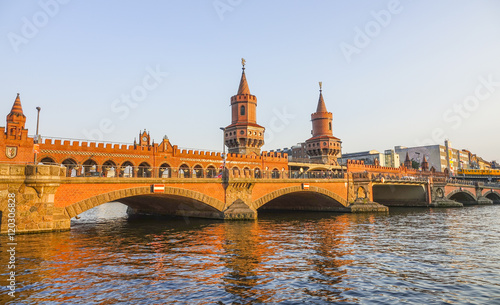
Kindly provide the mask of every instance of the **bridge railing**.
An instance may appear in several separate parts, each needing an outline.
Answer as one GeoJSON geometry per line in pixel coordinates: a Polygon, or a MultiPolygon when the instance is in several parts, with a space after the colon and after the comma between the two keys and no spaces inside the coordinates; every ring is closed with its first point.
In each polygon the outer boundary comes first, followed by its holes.
{"type": "Polygon", "coordinates": [[[226,174],[222,174],[222,169],[213,167],[203,168],[199,166],[193,168],[183,167],[178,168],[164,167],[128,166],[121,167],[89,165],[59,165],[67,168],[67,177],[78,178],[82,177],[109,178],[165,178],[182,179],[205,178],[217,178],[222,179],[222,177],[237,178],[260,179],[342,179],[345,175],[343,171],[334,170],[324,171],[312,171],[306,172],[302,171],[274,170],[263,170],[257,169],[253,170],[247,169],[226,169],[226,174]]]}
{"type": "Polygon", "coordinates": [[[429,179],[428,177],[418,177],[409,176],[405,177],[376,177],[371,180],[374,182],[411,182],[426,183],[430,180],[429,179]]]}
{"type": "Polygon", "coordinates": [[[493,187],[500,188],[500,182],[484,182],[484,187],[493,187]]]}
{"type": "Polygon", "coordinates": [[[454,184],[469,185],[474,186],[478,183],[475,181],[465,180],[461,179],[451,178],[447,178],[446,181],[446,183],[450,184],[454,184]]]}

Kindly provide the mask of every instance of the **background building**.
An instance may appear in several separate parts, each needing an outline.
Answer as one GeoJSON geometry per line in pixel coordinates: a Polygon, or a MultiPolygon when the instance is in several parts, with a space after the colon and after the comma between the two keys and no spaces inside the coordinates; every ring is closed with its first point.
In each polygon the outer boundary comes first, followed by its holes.
{"type": "Polygon", "coordinates": [[[352,153],[343,154],[341,160],[341,165],[345,165],[347,162],[347,160],[353,160],[364,161],[364,164],[369,165],[373,165],[377,163],[382,166],[385,166],[385,155],[376,150],[369,150],[371,151],[367,151],[352,153]]]}

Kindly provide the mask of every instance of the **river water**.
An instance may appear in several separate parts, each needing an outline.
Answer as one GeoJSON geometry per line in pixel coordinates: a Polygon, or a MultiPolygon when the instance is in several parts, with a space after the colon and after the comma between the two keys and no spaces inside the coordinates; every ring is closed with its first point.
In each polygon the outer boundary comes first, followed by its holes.
{"type": "Polygon", "coordinates": [[[7,272],[6,237],[1,235],[2,253],[0,262],[1,292],[0,303],[21,304],[317,304],[500,304],[500,206],[469,207],[456,209],[393,209],[387,214],[278,213],[260,215],[257,221],[223,221],[188,219],[143,219],[127,220],[120,204],[107,204],[85,213],[81,219],[73,222],[71,231],[17,236],[16,271],[17,288],[15,299],[6,294],[7,272]]]}

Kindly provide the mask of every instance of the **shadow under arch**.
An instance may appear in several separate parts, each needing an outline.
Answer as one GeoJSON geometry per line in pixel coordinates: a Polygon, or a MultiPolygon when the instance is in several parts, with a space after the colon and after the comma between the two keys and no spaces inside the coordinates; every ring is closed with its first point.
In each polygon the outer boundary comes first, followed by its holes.
{"type": "Polygon", "coordinates": [[[489,191],[485,193],[484,196],[485,197],[493,201],[494,204],[500,204],[500,194],[494,191],[489,191]]]}
{"type": "Polygon", "coordinates": [[[223,219],[223,215],[222,210],[225,204],[217,199],[195,191],[185,189],[170,187],[165,187],[165,193],[151,193],[151,189],[148,185],[147,187],[138,187],[118,190],[102,194],[79,201],[65,208],[68,216],[72,218],[88,210],[105,203],[115,201],[125,204],[129,207],[129,213],[143,215],[164,215],[193,217],[223,219]]]}
{"type": "Polygon", "coordinates": [[[446,198],[452,200],[459,202],[465,205],[472,205],[477,203],[477,200],[474,194],[467,190],[455,190],[448,194],[446,198]]]}
{"type": "Polygon", "coordinates": [[[373,201],[384,205],[392,207],[401,206],[422,206],[424,207],[428,205],[427,200],[427,193],[426,188],[422,185],[393,184],[387,183],[382,184],[373,184],[372,190],[373,196],[373,201]]]}
{"type": "Polygon", "coordinates": [[[272,192],[256,200],[252,204],[253,209],[268,210],[299,210],[322,211],[347,211],[346,207],[348,206],[346,199],[326,189],[313,186],[310,186],[308,190],[304,190],[301,186],[296,186],[292,187],[284,188],[272,192]]]}

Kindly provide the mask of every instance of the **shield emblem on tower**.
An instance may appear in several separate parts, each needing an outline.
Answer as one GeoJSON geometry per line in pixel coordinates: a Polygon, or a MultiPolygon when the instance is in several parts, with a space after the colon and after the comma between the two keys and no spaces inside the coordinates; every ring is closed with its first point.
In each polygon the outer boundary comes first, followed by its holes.
{"type": "Polygon", "coordinates": [[[17,153],[17,147],[11,147],[7,146],[6,149],[6,154],[7,158],[13,159],[12,158],[16,157],[17,153]]]}

